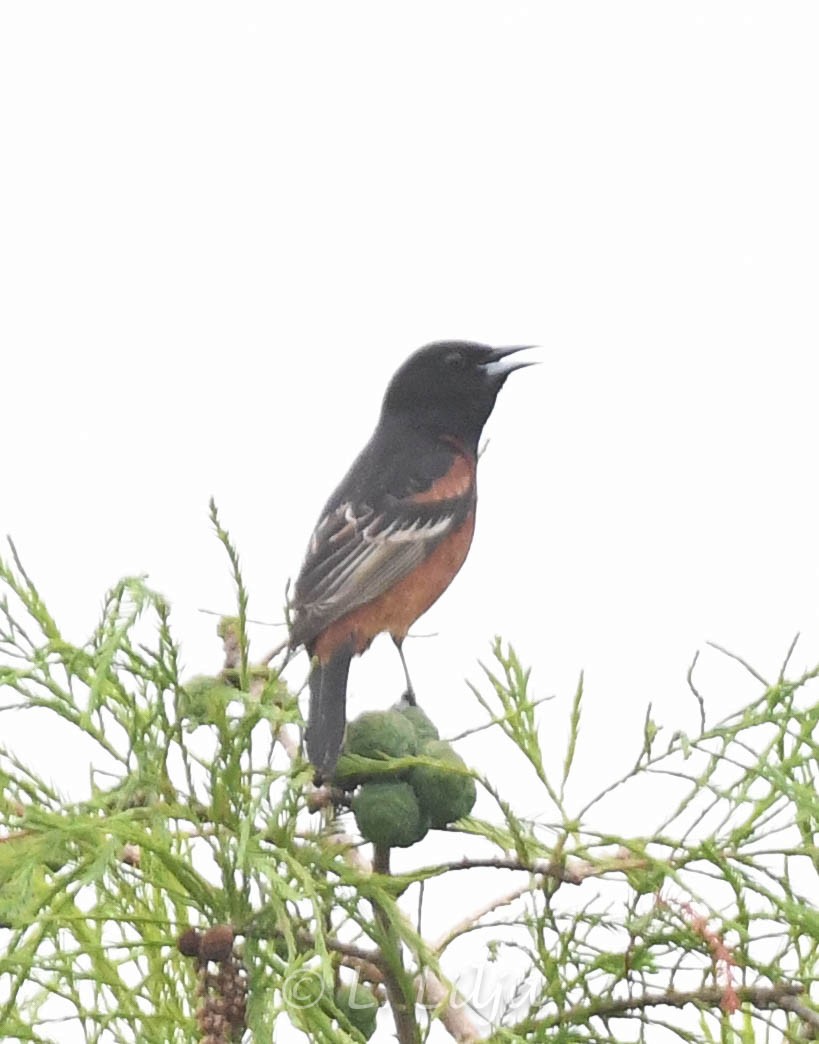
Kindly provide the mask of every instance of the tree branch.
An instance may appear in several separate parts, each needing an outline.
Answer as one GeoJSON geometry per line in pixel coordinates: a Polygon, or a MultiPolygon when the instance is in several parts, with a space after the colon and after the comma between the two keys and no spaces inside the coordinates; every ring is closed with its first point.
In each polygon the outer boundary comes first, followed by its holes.
{"type": "MultiPolygon", "coordinates": [[[[547,1028],[559,1025],[587,1023],[592,1017],[611,1018],[632,1011],[640,1011],[659,1006],[682,1008],[691,1004],[715,1009],[721,1006],[725,993],[723,987],[703,987],[697,990],[683,992],[674,990],[593,1001],[587,1004],[577,1005],[557,1015],[537,1021],[538,1027],[547,1028]]],[[[736,987],[736,993],[740,1003],[749,1003],[761,1010],[780,1009],[790,1011],[814,1029],[819,1029],[819,1013],[798,1000],[804,989],[800,984],[783,983],[772,987],[736,987]]]]}
{"type": "Polygon", "coordinates": [[[471,1044],[483,1038],[467,1013],[464,1000],[457,1004],[452,1003],[453,999],[458,1000],[458,995],[454,988],[447,990],[441,980],[427,968],[417,980],[420,990],[420,995],[425,1005],[437,1010],[439,1020],[453,1038],[461,1044],[471,1044]]]}
{"type": "MultiPolygon", "coordinates": [[[[404,981],[406,977],[401,958],[401,938],[391,938],[395,951],[394,963],[389,960],[381,947],[381,961],[388,998],[393,1014],[395,1024],[396,1034],[399,1044],[420,1044],[420,1034],[414,1011],[414,1000],[404,981]]],[[[373,873],[390,875],[390,848],[376,845],[374,850],[373,873]]],[[[375,899],[371,899],[375,919],[383,936],[388,939],[393,934],[390,921],[383,908],[375,899]]]]}
{"type": "MultiPolygon", "coordinates": [[[[434,1009],[438,1020],[456,1041],[466,1044],[482,1039],[479,1031],[467,1013],[465,1000],[453,985],[444,981],[430,969],[426,969],[413,980],[420,1003],[434,1009]]],[[[324,842],[341,847],[344,859],[359,872],[372,873],[374,868],[354,838],[342,831],[324,837],[324,842]]],[[[409,923],[405,915],[398,911],[404,922],[409,923]]]]}
{"type": "MultiPolygon", "coordinates": [[[[419,870],[417,875],[438,876],[444,873],[478,868],[501,869],[524,872],[549,877],[564,883],[579,885],[588,878],[599,877],[605,874],[647,869],[661,861],[635,856],[617,856],[602,860],[598,863],[577,860],[568,865],[543,859],[538,859],[528,862],[514,856],[491,856],[489,857],[468,857],[419,870]]],[[[674,862],[664,864],[673,867],[674,862]]]]}
{"type": "Polygon", "coordinates": [[[489,901],[466,917],[456,925],[451,928],[432,945],[438,955],[455,939],[462,934],[475,928],[483,917],[503,906],[511,904],[525,894],[532,890],[532,882],[519,887],[508,893],[489,901]]]}

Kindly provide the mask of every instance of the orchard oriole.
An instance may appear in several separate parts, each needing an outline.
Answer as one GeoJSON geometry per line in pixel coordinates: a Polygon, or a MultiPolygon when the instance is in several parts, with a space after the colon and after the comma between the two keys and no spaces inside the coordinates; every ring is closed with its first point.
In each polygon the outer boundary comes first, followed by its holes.
{"type": "MultiPolygon", "coordinates": [[[[412,354],[389,381],[376,431],[324,507],[314,531],[294,591],[290,645],[304,645],[313,661],[306,742],[308,755],[320,779],[331,778],[342,743],[346,717],[346,687],[351,657],[365,651],[379,632],[390,632],[406,669],[401,644],[411,625],[442,595],[465,560],[473,535],[476,505],[476,469],[479,438],[508,374],[530,363],[512,357],[527,346],[496,348],[470,342],[433,342],[412,354]]],[[[414,700],[407,674],[408,698],[414,700]]]]}

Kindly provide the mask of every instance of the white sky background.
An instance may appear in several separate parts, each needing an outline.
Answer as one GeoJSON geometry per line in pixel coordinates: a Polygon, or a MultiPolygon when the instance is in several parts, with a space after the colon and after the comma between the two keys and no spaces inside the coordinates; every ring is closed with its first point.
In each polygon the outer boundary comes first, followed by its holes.
{"type": "MultiPolygon", "coordinates": [[[[81,642],[97,620],[103,592],[122,574],[144,572],[170,600],[189,673],[217,670],[221,658],[213,619],[198,610],[233,611],[228,565],[206,518],[211,493],[241,553],[254,619],[281,621],[285,580],[295,574],[318,510],[373,428],[387,378],[415,346],[444,337],[540,345],[541,366],[510,377],[486,432],[492,442],[481,463],[477,537],[469,561],[447,595],[415,628],[434,637],[406,643],[416,690],[446,735],[480,722],[483,715],[463,683],[498,632],[533,666],[533,696],[557,696],[541,713],[547,748],[561,755],[569,704],[580,669],[586,669],[585,725],[576,803],[634,763],[647,701],[668,728],[695,729],[698,714],[684,677],[695,650],[713,638],[775,676],[794,632],[802,631],[793,673],[819,660],[816,422],[819,258],[819,11],[813,3],[470,3],[6,5],[0,11],[0,433],[4,445],[0,517],[66,635],[81,642]]],[[[388,639],[381,639],[351,675],[351,712],[389,704],[403,678],[388,639]]],[[[54,737],[2,717],[3,732],[65,787],[86,785],[87,766],[54,737]]],[[[698,679],[716,717],[753,693],[743,673],[707,650],[698,679]]],[[[526,779],[504,774],[504,747],[494,733],[462,750],[529,812],[526,779]]],[[[638,834],[659,817],[658,808],[609,807],[610,828],[638,834]]],[[[258,628],[258,654],[283,632],[258,628]]],[[[458,881],[463,912],[477,904],[458,881]]]]}

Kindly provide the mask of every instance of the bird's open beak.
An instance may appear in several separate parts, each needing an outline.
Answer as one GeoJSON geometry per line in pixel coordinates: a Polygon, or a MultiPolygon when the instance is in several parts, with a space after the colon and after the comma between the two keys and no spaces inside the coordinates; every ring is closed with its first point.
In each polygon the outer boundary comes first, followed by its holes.
{"type": "Polygon", "coordinates": [[[504,377],[515,370],[537,364],[538,360],[517,360],[510,357],[519,352],[536,347],[536,345],[520,345],[492,349],[487,359],[481,364],[485,373],[492,377],[504,377]]]}

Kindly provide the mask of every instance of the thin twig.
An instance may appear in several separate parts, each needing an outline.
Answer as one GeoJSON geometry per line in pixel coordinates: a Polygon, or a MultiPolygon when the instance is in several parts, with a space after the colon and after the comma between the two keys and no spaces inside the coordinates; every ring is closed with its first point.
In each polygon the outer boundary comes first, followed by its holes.
{"type": "Polygon", "coordinates": [[[690,689],[699,704],[700,715],[701,731],[704,732],[706,728],[706,715],[704,699],[694,684],[693,679],[693,673],[699,658],[699,650],[696,650],[692,661],[688,669],[687,676],[687,682],[690,689]]]}
{"type": "Polygon", "coordinates": [[[438,955],[453,941],[462,934],[476,927],[479,921],[488,914],[493,912],[503,906],[509,905],[532,890],[533,884],[529,882],[506,894],[489,901],[466,917],[456,925],[451,928],[432,945],[434,950],[438,955]]]}
{"type": "MultiPolygon", "coordinates": [[[[281,642],[261,658],[260,663],[264,665],[269,665],[270,662],[283,651],[290,646],[289,637],[281,642]]],[[[293,652],[292,648],[285,660],[285,665],[289,660],[293,652]]]]}
{"type": "MultiPolygon", "coordinates": [[[[454,743],[458,742],[463,739],[474,736],[495,726],[502,725],[513,717],[517,716],[519,712],[517,710],[500,716],[492,716],[488,721],[476,726],[465,730],[453,736],[447,738],[447,742],[454,743]]],[[[556,698],[552,695],[529,701],[533,710],[548,702],[552,701],[556,698]]],[[[475,687],[470,684],[470,688],[477,694],[475,687]]]]}
{"type": "Polygon", "coordinates": [[[800,637],[800,633],[797,631],[788,649],[782,665],[780,671],[778,680],[780,684],[785,681],[785,673],[788,667],[791,658],[800,637]]]}
{"type": "Polygon", "coordinates": [[[771,688],[769,684],[763,676],[752,666],[740,656],[728,650],[715,642],[709,641],[706,643],[717,651],[739,663],[749,673],[758,681],[767,688],[771,688]]]}
{"type": "MultiPolygon", "coordinates": [[[[378,971],[378,981],[383,981],[383,958],[378,950],[360,947],[353,944],[344,942],[332,937],[325,937],[324,942],[328,949],[355,960],[360,963],[371,965],[378,971]]],[[[315,950],[316,940],[311,933],[304,931],[299,931],[296,938],[307,949],[315,950]]]]}
{"type": "Polygon", "coordinates": [[[465,857],[459,860],[443,863],[418,871],[418,875],[439,876],[444,873],[478,868],[501,869],[524,872],[551,877],[566,883],[579,884],[588,876],[594,875],[586,869],[592,865],[580,863],[576,866],[568,867],[562,864],[544,860],[525,861],[513,856],[491,856],[489,857],[465,857]]]}
{"type": "MultiPolygon", "coordinates": [[[[602,861],[598,864],[577,860],[568,865],[561,863],[538,859],[526,861],[514,856],[500,856],[496,857],[465,857],[459,860],[439,864],[428,869],[429,876],[437,876],[443,873],[479,868],[500,869],[523,872],[552,878],[563,883],[579,885],[586,879],[612,873],[644,868],[654,865],[654,861],[639,857],[622,858],[618,857],[602,861]]],[[[418,874],[423,874],[425,870],[419,870],[418,874]]]]}
{"type": "MultiPolygon", "coordinates": [[[[223,626],[221,617],[218,632],[222,639],[224,652],[224,671],[235,671],[239,667],[241,649],[239,639],[234,627],[223,626]]],[[[249,671],[251,679],[249,688],[251,695],[257,698],[261,697],[268,679],[267,669],[270,659],[289,644],[286,640],[257,665],[253,665],[249,671]]],[[[299,754],[299,743],[289,728],[283,724],[274,732],[273,741],[280,743],[290,761],[295,761],[299,754]]]]}

